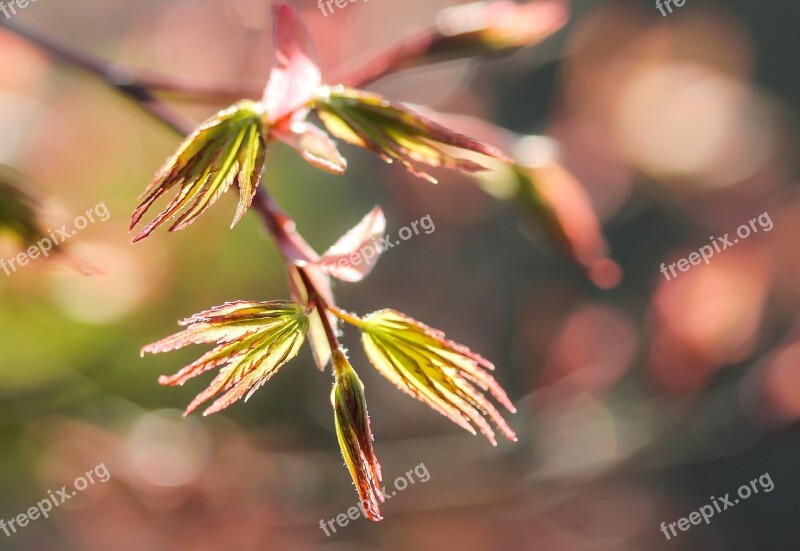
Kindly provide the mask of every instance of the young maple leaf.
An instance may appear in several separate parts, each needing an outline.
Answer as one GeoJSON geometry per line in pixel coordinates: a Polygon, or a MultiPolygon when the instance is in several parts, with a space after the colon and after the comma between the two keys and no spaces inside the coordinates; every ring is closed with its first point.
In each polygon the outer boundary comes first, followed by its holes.
{"type": "Polygon", "coordinates": [[[387,162],[399,161],[413,175],[434,183],[438,182],[435,178],[416,167],[415,163],[470,172],[486,170],[483,166],[471,160],[457,157],[446,149],[466,150],[504,161],[512,162],[497,149],[449,129],[404,107],[389,102],[379,95],[341,86],[321,88],[314,103],[319,116],[331,134],[351,144],[372,150],[387,162]]]}
{"type": "Polygon", "coordinates": [[[377,521],[381,520],[379,504],[384,498],[379,486],[382,479],[381,468],[373,449],[373,438],[365,398],[363,384],[341,350],[334,350],[333,361],[336,380],[331,393],[331,401],[335,414],[335,422],[338,441],[347,466],[360,497],[364,511],[370,520],[377,521]]]}
{"type": "Polygon", "coordinates": [[[193,400],[186,410],[185,415],[189,414],[206,401],[224,392],[203,414],[209,415],[226,408],[246,395],[245,401],[285,364],[296,356],[308,330],[308,321],[302,305],[291,301],[249,302],[238,301],[225,304],[200,313],[180,322],[188,329],[142,348],[141,353],[162,353],[182,348],[191,344],[218,344],[215,348],[174,375],[161,377],[159,381],[162,385],[183,385],[186,381],[222,365],[221,370],[210,386],[193,400]]]}
{"type": "Polygon", "coordinates": [[[476,387],[489,392],[513,414],[516,410],[499,384],[487,371],[495,368],[490,362],[463,346],[446,339],[444,334],[394,310],[381,310],[358,320],[346,314],[343,318],[362,329],[362,341],[368,357],[379,372],[406,393],[418,399],[471,433],[476,434],[473,423],[492,444],[496,445],[495,434],[484,416],[488,417],[509,440],[516,441],[516,436],[495,407],[476,387]]]}
{"type": "Polygon", "coordinates": [[[170,218],[184,212],[170,228],[170,232],[183,229],[192,223],[226,192],[235,181],[239,188],[240,200],[232,226],[238,223],[250,206],[260,181],[265,159],[267,131],[262,121],[264,113],[261,103],[245,100],[217,113],[206,121],[182,143],[179,149],[162,167],[151,184],[140,197],[143,201],[133,214],[130,226],[131,231],[155,202],[172,188],[179,187],[176,196],[159,215],[134,237],[133,243],[143,239],[170,218]]]}

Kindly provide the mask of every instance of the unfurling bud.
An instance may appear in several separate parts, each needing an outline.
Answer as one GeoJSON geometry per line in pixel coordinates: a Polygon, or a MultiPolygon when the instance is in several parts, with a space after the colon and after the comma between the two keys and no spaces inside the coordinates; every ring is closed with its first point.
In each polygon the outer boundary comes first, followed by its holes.
{"type": "Polygon", "coordinates": [[[334,408],[337,437],[346,463],[359,494],[364,511],[369,519],[375,521],[381,520],[379,504],[384,498],[380,491],[381,469],[373,449],[373,441],[366,404],[363,384],[341,350],[336,350],[333,354],[333,359],[336,381],[331,394],[331,401],[334,408]]]}

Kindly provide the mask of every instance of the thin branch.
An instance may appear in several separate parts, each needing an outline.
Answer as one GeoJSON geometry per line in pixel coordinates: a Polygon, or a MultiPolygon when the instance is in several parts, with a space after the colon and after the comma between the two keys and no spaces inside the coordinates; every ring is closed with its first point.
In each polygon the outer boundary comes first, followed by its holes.
{"type": "Polygon", "coordinates": [[[397,44],[380,54],[371,58],[368,62],[355,70],[347,73],[340,79],[343,84],[355,87],[364,87],[390,74],[421,64],[418,59],[420,55],[430,48],[438,33],[434,28],[430,28],[397,44]]]}
{"type": "Polygon", "coordinates": [[[121,66],[116,66],[90,53],[75,49],[59,41],[32,29],[7,21],[0,20],[0,26],[35,45],[56,59],[78,68],[94,76],[123,95],[132,100],[153,117],[174,130],[184,135],[188,135],[194,129],[194,124],[159,101],[147,88],[142,86],[133,79],[132,75],[127,73],[127,69],[121,66]]]}
{"type": "Polygon", "coordinates": [[[333,313],[334,309],[316,289],[311,278],[304,267],[298,267],[298,272],[302,281],[308,292],[308,302],[313,303],[320,314],[320,318],[330,347],[332,351],[338,350],[341,346],[338,340],[335,329],[330,317],[325,313],[329,311],[333,313]]]}
{"type": "MultiPolygon", "coordinates": [[[[194,130],[196,124],[175,111],[153,95],[149,88],[143,85],[141,79],[142,73],[132,72],[127,67],[113,64],[92,54],[77,49],[31,29],[0,20],[0,26],[37,46],[55,59],[80,69],[95,77],[111,88],[127,97],[154,118],[185,137],[194,130]]],[[[283,212],[264,188],[259,187],[253,202],[254,209],[261,217],[265,225],[276,241],[282,256],[287,265],[293,265],[297,260],[312,261],[319,257],[297,230],[294,221],[283,212]]],[[[309,292],[319,294],[309,278],[309,292]]]]}

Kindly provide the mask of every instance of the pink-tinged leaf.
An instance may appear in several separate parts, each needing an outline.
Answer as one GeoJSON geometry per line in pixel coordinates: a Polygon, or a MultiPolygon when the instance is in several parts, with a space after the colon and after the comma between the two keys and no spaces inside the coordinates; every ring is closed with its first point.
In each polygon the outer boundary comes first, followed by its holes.
{"type": "Polygon", "coordinates": [[[385,232],[386,224],[386,219],[380,207],[376,207],[334,244],[321,258],[317,264],[327,274],[343,281],[352,282],[360,281],[370,273],[380,256],[382,249],[378,242],[385,232]]]}
{"type": "Polygon", "coordinates": [[[315,92],[322,82],[317,53],[310,30],[296,10],[287,4],[281,4],[273,6],[274,39],[276,59],[265,90],[263,100],[268,121],[274,123],[306,105],[313,99],[315,92]]]}
{"type": "Polygon", "coordinates": [[[216,401],[205,411],[204,415],[216,413],[242,398],[246,399],[272,377],[283,365],[296,356],[308,330],[308,321],[303,306],[294,302],[274,301],[270,302],[235,302],[222,305],[193,316],[181,322],[188,329],[142,348],[142,353],[162,353],[182,348],[191,344],[215,344],[216,347],[174,375],[161,377],[158,382],[163,385],[182,385],[189,380],[220,366],[220,371],[209,387],[195,398],[187,408],[186,416],[208,400],[217,397],[216,401]]]}
{"type": "Polygon", "coordinates": [[[515,166],[520,182],[519,201],[545,231],[548,238],[552,241],[585,271],[594,284],[602,288],[612,288],[618,285],[622,277],[622,271],[618,264],[607,257],[608,245],[590,198],[578,181],[568,170],[556,162],[550,162],[537,166],[528,167],[521,165],[515,166]]]}
{"type": "Polygon", "coordinates": [[[347,163],[338,150],[336,144],[327,133],[310,123],[303,121],[296,121],[289,124],[289,129],[285,130],[279,126],[273,127],[273,136],[298,151],[305,160],[315,167],[328,172],[339,175],[343,174],[347,167],[347,163]]]}

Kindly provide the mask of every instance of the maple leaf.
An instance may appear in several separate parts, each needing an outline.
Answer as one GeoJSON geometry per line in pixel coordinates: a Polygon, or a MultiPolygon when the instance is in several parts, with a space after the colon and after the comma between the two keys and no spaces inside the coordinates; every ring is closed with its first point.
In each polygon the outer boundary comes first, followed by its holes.
{"type": "Polygon", "coordinates": [[[240,200],[232,226],[238,223],[250,206],[260,181],[265,159],[267,131],[263,123],[263,106],[247,99],[217,113],[206,121],[182,143],[178,150],[162,167],[151,184],[140,197],[142,202],[133,214],[130,229],[134,228],[153,204],[173,187],[179,187],[176,196],[159,215],[134,237],[133,242],[139,241],[149,235],[167,220],[185,210],[178,220],[170,227],[170,232],[183,229],[192,223],[226,192],[235,181],[239,188],[240,200]]]}
{"type": "Polygon", "coordinates": [[[219,373],[207,389],[198,395],[186,409],[185,416],[210,399],[222,394],[203,414],[208,415],[226,408],[246,395],[245,401],[285,364],[296,356],[308,330],[308,319],[301,304],[289,301],[253,302],[238,301],[225,304],[200,313],[180,322],[188,329],[142,348],[141,353],[160,353],[172,351],[193,344],[216,344],[216,347],[174,375],[161,377],[159,381],[162,385],[183,385],[186,381],[222,365],[219,373]]]}
{"type": "Polygon", "coordinates": [[[437,179],[415,167],[416,163],[470,172],[486,170],[483,166],[471,160],[457,157],[446,149],[464,150],[510,162],[499,150],[451,130],[406,108],[389,102],[379,95],[341,86],[320,88],[314,103],[319,116],[331,134],[351,144],[371,150],[387,162],[397,161],[416,176],[436,184],[437,179]]]}
{"type": "Polygon", "coordinates": [[[581,267],[595,285],[602,288],[612,288],[618,285],[622,277],[622,271],[618,264],[607,257],[608,245],[590,198],[575,176],[555,160],[539,163],[526,164],[524,159],[513,167],[519,183],[517,201],[544,231],[549,240],[581,267]]]}
{"type": "Polygon", "coordinates": [[[380,489],[380,483],[382,479],[381,468],[373,449],[373,438],[366,404],[363,384],[341,350],[336,349],[333,354],[333,361],[336,378],[331,394],[331,401],[335,414],[335,422],[338,441],[347,466],[360,497],[364,511],[369,519],[375,521],[381,520],[379,505],[384,499],[380,489]]]}
{"type": "Polygon", "coordinates": [[[516,441],[515,435],[493,404],[478,390],[487,391],[513,414],[516,410],[499,384],[488,372],[495,368],[490,362],[463,346],[446,339],[444,333],[429,327],[399,312],[388,309],[373,313],[361,319],[339,312],[342,319],[362,329],[362,343],[369,359],[379,372],[404,392],[421,401],[471,433],[476,434],[473,423],[492,444],[496,445],[494,432],[484,416],[488,417],[509,440],[516,441]]]}

